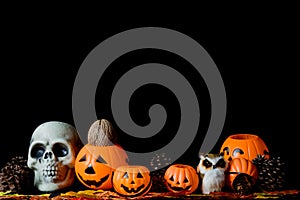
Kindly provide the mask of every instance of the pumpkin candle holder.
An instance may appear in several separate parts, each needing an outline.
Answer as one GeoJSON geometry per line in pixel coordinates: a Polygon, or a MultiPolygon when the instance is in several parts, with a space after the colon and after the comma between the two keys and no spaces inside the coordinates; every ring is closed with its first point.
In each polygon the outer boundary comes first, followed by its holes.
{"type": "Polygon", "coordinates": [[[243,158],[247,159],[251,161],[259,155],[263,155],[266,157],[264,158],[269,158],[269,151],[266,145],[262,139],[258,136],[253,134],[233,134],[228,137],[224,142],[221,147],[221,148],[220,152],[224,153],[224,158],[229,161],[230,161],[234,158],[243,158]]]}
{"type": "Polygon", "coordinates": [[[117,167],[121,166],[128,165],[128,157],[126,153],[121,146],[116,143],[116,135],[114,130],[110,122],[104,119],[102,119],[94,122],[91,126],[88,133],[88,142],[79,152],[76,158],[75,163],[75,169],[76,175],[80,182],[85,186],[92,189],[101,189],[106,190],[114,188],[112,182],[113,173],[117,167]]]}
{"type": "Polygon", "coordinates": [[[182,194],[184,195],[193,193],[198,187],[199,182],[199,178],[197,173],[195,169],[192,167],[188,165],[180,164],[174,164],[170,166],[169,166],[166,171],[164,177],[166,186],[168,190],[174,193],[178,194],[182,194]]]}
{"type": "Polygon", "coordinates": [[[134,197],[140,196],[146,194],[150,189],[152,185],[152,180],[150,174],[150,172],[148,168],[144,166],[134,165],[136,166],[121,166],[117,168],[113,176],[113,187],[116,192],[121,196],[134,197]]]}

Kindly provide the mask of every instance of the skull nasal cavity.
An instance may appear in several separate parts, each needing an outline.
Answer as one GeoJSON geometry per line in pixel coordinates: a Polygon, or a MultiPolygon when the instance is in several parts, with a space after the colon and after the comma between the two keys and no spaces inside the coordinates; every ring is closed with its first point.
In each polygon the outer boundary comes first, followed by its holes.
{"type": "Polygon", "coordinates": [[[95,172],[92,166],[90,165],[85,169],[85,173],[88,174],[95,174],[95,172]]]}
{"type": "Polygon", "coordinates": [[[51,152],[46,152],[44,156],[44,159],[52,159],[53,156],[51,152]]]}

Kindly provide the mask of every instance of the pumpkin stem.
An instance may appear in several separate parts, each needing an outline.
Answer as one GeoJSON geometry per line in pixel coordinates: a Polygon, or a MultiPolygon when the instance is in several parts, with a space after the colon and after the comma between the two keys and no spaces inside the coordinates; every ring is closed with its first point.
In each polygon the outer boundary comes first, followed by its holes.
{"type": "Polygon", "coordinates": [[[95,121],[90,127],[88,134],[88,143],[95,146],[110,146],[116,144],[117,137],[114,129],[112,125],[108,120],[104,119],[100,119],[100,120],[95,121]]]}

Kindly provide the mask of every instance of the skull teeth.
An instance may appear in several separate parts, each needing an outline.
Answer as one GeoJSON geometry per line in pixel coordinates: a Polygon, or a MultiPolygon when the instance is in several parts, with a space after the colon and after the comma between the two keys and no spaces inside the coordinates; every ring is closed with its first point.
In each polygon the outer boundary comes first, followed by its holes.
{"type": "Polygon", "coordinates": [[[43,176],[48,177],[46,176],[54,177],[52,176],[57,176],[57,173],[59,173],[55,170],[43,170],[43,176]]]}
{"type": "Polygon", "coordinates": [[[59,169],[57,168],[59,167],[55,166],[48,165],[45,170],[49,170],[56,171],[59,169]]]}
{"type": "Polygon", "coordinates": [[[58,174],[58,167],[52,166],[47,166],[46,169],[45,168],[42,172],[44,177],[56,177],[58,174]]]}

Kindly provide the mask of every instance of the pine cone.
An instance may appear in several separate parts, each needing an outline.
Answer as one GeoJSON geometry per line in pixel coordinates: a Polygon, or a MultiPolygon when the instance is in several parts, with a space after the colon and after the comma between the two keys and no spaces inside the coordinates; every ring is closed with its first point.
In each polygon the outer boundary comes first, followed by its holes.
{"type": "Polygon", "coordinates": [[[267,191],[281,190],[285,188],[286,173],[285,168],[286,170],[285,164],[281,159],[280,157],[273,157],[267,160],[264,156],[258,155],[257,158],[253,159],[253,163],[256,165],[258,172],[258,176],[257,185],[259,189],[267,191]]]}
{"type": "Polygon", "coordinates": [[[165,185],[164,175],[166,170],[171,163],[171,158],[165,155],[167,154],[164,153],[160,153],[162,154],[156,154],[152,159],[150,163],[150,167],[151,171],[150,174],[152,178],[152,186],[150,191],[157,192],[166,192],[167,190],[166,186],[165,185]]]}
{"type": "Polygon", "coordinates": [[[249,175],[245,173],[240,173],[242,174],[237,175],[233,182],[233,191],[238,194],[242,196],[243,195],[248,195],[252,193],[253,193],[255,182],[255,180],[249,175]]]}
{"type": "Polygon", "coordinates": [[[0,191],[1,191],[5,192],[10,191],[10,193],[21,193],[26,194],[24,193],[28,192],[32,191],[33,185],[33,180],[34,176],[32,170],[28,168],[27,164],[27,160],[26,160],[21,156],[17,156],[12,158],[9,162],[7,162],[1,170],[0,173],[0,191]]]}

